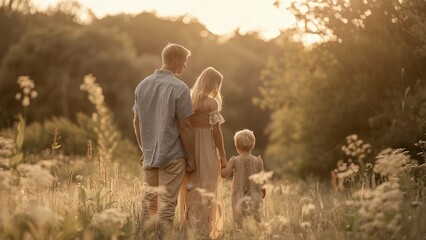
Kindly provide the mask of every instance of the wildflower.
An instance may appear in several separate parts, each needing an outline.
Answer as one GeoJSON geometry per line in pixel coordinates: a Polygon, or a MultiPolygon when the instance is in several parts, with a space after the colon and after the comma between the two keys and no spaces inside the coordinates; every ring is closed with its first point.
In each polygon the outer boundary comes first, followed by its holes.
{"type": "MultiPolygon", "coordinates": [[[[84,78],[84,85],[87,86],[92,85],[94,84],[96,79],[92,76],[94,75],[88,74],[90,75],[86,75],[84,78]]],[[[80,87],[81,89],[83,88],[81,87],[80,87]]]]}
{"type": "Polygon", "coordinates": [[[0,136],[0,156],[9,157],[11,156],[15,147],[15,142],[13,139],[9,138],[7,138],[0,136]]]}
{"type": "Polygon", "coordinates": [[[93,141],[89,140],[87,142],[87,157],[90,162],[93,158],[92,142],[93,141]]]}
{"type": "Polygon", "coordinates": [[[165,186],[158,186],[154,187],[146,185],[145,184],[143,188],[145,192],[147,192],[155,194],[164,194],[166,193],[166,189],[165,186]]]}
{"type": "Polygon", "coordinates": [[[20,99],[21,101],[22,95],[21,93],[20,93],[16,93],[15,95],[15,99],[19,101],[20,99]]]}
{"type": "Polygon", "coordinates": [[[364,149],[370,149],[372,147],[371,144],[363,144],[362,147],[364,149]]]}
{"type": "Polygon", "coordinates": [[[41,228],[58,225],[63,219],[62,217],[52,212],[50,208],[42,206],[34,206],[29,208],[29,213],[31,217],[37,225],[41,228]]]}
{"type": "Polygon", "coordinates": [[[347,142],[356,141],[358,139],[358,135],[357,134],[353,134],[346,137],[347,142]]]}
{"type": "Polygon", "coordinates": [[[249,202],[250,204],[251,198],[250,196],[245,196],[241,198],[237,201],[236,206],[236,211],[238,212],[242,212],[245,207],[249,202]]]}
{"type": "Polygon", "coordinates": [[[372,236],[372,239],[382,239],[388,235],[394,236],[400,230],[400,219],[401,217],[399,213],[403,200],[403,196],[398,182],[394,179],[388,182],[384,182],[375,189],[371,190],[369,189],[357,191],[354,195],[356,202],[360,207],[358,211],[358,214],[360,218],[360,229],[366,236],[372,236]],[[381,229],[381,231],[377,231],[377,229],[381,229]]]}
{"type": "Polygon", "coordinates": [[[74,178],[76,178],[77,182],[81,182],[84,178],[83,176],[79,175],[78,175],[74,178]]]}
{"type": "Polygon", "coordinates": [[[315,206],[311,203],[309,203],[302,206],[302,216],[309,216],[313,211],[314,209],[315,211],[315,206]]]}
{"type": "Polygon", "coordinates": [[[281,215],[275,215],[267,221],[262,223],[263,231],[266,235],[271,236],[277,234],[281,234],[290,223],[290,221],[285,217],[281,215]]]}
{"type": "Polygon", "coordinates": [[[113,233],[121,229],[127,222],[127,216],[126,214],[121,212],[120,209],[116,208],[111,208],[105,210],[100,213],[96,213],[93,217],[92,220],[92,224],[96,227],[100,229],[109,233],[113,233]]]}
{"type": "Polygon", "coordinates": [[[272,186],[272,190],[271,191],[276,194],[277,193],[282,193],[282,186],[272,186]]]}
{"type": "Polygon", "coordinates": [[[23,87],[23,92],[25,95],[29,95],[31,91],[30,88],[26,87],[24,89],[23,87]]]}
{"type": "Polygon", "coordinates": [[[424,148],[426,148],[426,141],[422,140],[419,140],[418,142],[414,144],[414,145],[423,149],[424,148]]]}
{"type": "Polygon", "coordinates": [[[351,163],[349,167],[349,169],[355,173],[358,172],[360,167],[359,166],[359,165],[351,163]]]}
{"type": "Polygon", "coordinates": [[[34,183],[37,186],[45,186],[52,183],[52,182],[54,178],[53,177],[48,170],[41,167],[40,165],[36,164],[33,165],[29,164],[20,164],[17,169],[20,174],[22,183],[29,188],[34,187],[34,183]]]}
{"type": "Polygon", "coordinates": [[[32,80],[27,76],[19,76],[17,82],[22,90],[22,93],[18,93],[15,95],[15,99],[19,101],[23,100],[22,101],[21,104],[23,105],[21,106],[28,107],[30,104],[30,99],[37,97],[37,92],[34,90],[33,90],[35,87],[34,81],[32,80]]]}
{"type": "Polygon", "coordinates": [[[410,158],[408,154],[401,149],[394,150],[392,149],[385,149],[377,156],[377,160],[374,166],[373,171],[376,173],[380,173],[382,176],[395,177],[404,170],[404,166],[410,163],[410,158]]]}
{"type": "Polygon", "coordinates": [[[92,114],[92,119],[96,124],[94,128],[96,134],[98,139],[99,151],[99,157],[101,166],[104,166],[112,161],[112,154],[117,147],[117,143],[116,139],[118,138],[117,131],[115,131],[115,126],[113,122],[112,117],[104,101],[105,100],[102,89],[95,81],[96,79],[91,75],[86,75],[84,78],[84,83],[80,85],[80,89],[87,92],[89,100],[94,104],[96,111],[97,112],[92,114]]]}
{"type": "Polygon", "coordinates": [[[206,189],[200,188],[196,188],[195,190],[200,194],[202,201],[203,204],[215,202],[216,200],[216,195],[212,192],[207,191],[206,189]]]}
{"type": "Polygon", "coordinates": [[[337,168],[334,170],[336,178],[333,182],[334,182],[334,186],[337,186],[337,189],[342,190],[344,189],[344,182],[348,179],[352,181],[361,168],[364,173],[366,165],[364,160],[371,151],[371,145],[365,142],[356,135],[354,134],[346,137],[346,145],[342,146],[341,149],[349,158],[346,162],[343,160],[339,160],[337,163],[337,168]]]}
{"type": "Polygon", "coordinates": [[[31,90],[30,97],[32,98],[36,98],[38,96],[38,92],[34,90],[32,92],[31,90]]]}
{"type": "Polygon", "coordinates": [[[271,192],[275,190],[274,187],[274,185],[270,184],[264,184],[261,188],[266,190],[267,192],[271,192]]]}
{"type": "Polygon", "coordinates": [[[12,187],[13,175],[11,171],[0,171],[0,192],[3,191],[7,191],[12,187]]]}
{"type": "Polygon", "coordinates": [[[343,160],[339,160],[337,164],[337,170],[340,171],[346,171],[347,169],[347,163],[344,163],[343,160]]]}
{"type": "Polygon", "coordinates": [[[272,177],[273,173],[273,171],[265,172],[263,171],[256,174],[251,174],[253,175],[249,176],[249,179],[256,183],[261,185],[265,184],[267,180],[268,180],[272,177]]]}
{"type": "Polygon", "coordinates": [[[193,184],[192,183],[188,183],[187,185],[186,183],[186,190],[189,191],[193,188],[193,184]]]}
{"type": "Polygon", "coordinates": [[[30,105],[30,98],[28,96],[24,96],[23,100],[22,101],[22,106],[27,107],[30,105]]]}
{"type": "Polygon", "coordinates": [[[29,86],[29,82],[31,81],[29,77],[30,76],[19,76],[17,82],[20,86],[20,88],[24,88],[25,86],[29,86]]]}

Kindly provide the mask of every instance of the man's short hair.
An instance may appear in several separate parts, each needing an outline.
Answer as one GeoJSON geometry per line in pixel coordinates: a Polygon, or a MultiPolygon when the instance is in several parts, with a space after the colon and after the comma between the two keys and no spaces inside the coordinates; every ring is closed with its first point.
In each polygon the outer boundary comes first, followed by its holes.
{"type": "Polygon", "coordinates": [[[254,148],[255,144],[255,137],[252,131],[248,130],[249,129],[245,129],[235,133],[234,138],[234,143],[236,147],[240,150],[245,151],[250,151],[254,148]]]}
{"type": "Polygon", "coordinates": [[[180,45],[178,44],[170,43],[163,49],[162,54],[162,58],[163,64],[172,64],[177,60],[184,60],[191,55],[191,51],[180,45]]]}

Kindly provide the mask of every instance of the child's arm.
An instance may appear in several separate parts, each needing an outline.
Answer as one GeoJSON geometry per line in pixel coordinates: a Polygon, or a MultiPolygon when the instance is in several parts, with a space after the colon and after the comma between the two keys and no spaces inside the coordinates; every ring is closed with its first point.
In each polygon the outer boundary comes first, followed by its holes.
{"type": "Polygon", "coordinates": [[[234,163],[234,157],[231,157],[231,158],[227,164],[226,167],[221,169],[221,176],[222,178],[226,178],[230,176],[232,172],[234,163]]]}

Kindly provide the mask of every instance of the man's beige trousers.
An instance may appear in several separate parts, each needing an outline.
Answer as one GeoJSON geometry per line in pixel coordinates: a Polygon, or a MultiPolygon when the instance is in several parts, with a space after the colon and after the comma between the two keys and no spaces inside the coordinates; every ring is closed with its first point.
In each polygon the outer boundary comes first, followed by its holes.
{"type": "Polygon", "coordinates": [[[177,199],[180,188],[185,172],[186,167],[184,158],[178,158],[165,166],[158,168],[144,169],[144,175],[143,179],[144,185],[144,195],[142,199],[142,208],[141,213],[142,221],[142,225],[146,228],[150,229],[154,225],[159,238],[169,235],[173,226],[175,209],[177,204],[177,199]]]}

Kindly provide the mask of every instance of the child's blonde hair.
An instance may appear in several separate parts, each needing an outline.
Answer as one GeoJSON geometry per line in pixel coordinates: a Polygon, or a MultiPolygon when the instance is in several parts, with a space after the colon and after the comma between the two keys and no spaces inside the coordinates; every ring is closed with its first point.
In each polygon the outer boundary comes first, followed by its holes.
{"type": "Polygon", "coordinates": [[[235,133],[234,138],[234,143],[237,149],[238,149],[242,151],[251,151],[255,146],[255,137],[253,132],[247,129],[243,129],[245,130],[238,131],[235,133]]]}
{"type": "Polygon", "coordinates": [[[169,43],[162,51],[162,58],[163,64],[173,65],[176,61],[184,60],[188,58],[191,54],[191,51],[180,45],[179,44],[169,43]]]}
{"type": "Polygon", "coordinates": [[[218,104],[218,110],[220,111],[222,107],[222,103],[221,88],[223,77],[221,73],[212,67],[205,68],[197,79],[194,85],[191,90],[191,94],[192,102],[194,110],[196,110],[200,108],[203,101],[206,97],[210,97],[216,100],[218,104]]]}

